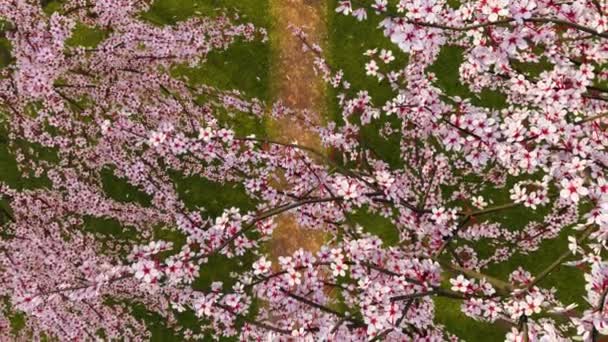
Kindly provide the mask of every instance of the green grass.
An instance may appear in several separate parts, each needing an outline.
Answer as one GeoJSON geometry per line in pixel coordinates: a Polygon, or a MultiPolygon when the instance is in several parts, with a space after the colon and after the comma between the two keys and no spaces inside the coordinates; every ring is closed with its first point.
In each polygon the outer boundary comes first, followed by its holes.
{"type": "Polygon", "coordinates": [[[360,209],[353,213],[349,214],[349,221],[361,225],[365,231],[378,236],[383,242],[383,246],[394,246],[398,244],[399,240],[399,233],[395,227],[389,219],[382,216],[380,214],[372,213],[364,209],[360,209]]]}
{"type": "Polygon", "coordinates": [[[152,5],[150,9],[143,17],[157,23],[170,24],[185,20],[193,15],[214,16],[225,14],[231,15],[238,14],[241,22],[250,22],[261,27],[266,27],[270,19],[268,15],[268,3],[264,1],[250,0],[156,0],[152,5]]]}
{"type": "MultiPolygon", "coordinates": [[[[396,58],[390,65],[391,69],[397,66],[405,66],[409,57],[401,51],[384,36],[381,30],[377,29],[378,17],[371,14],[371,20],[360,22],[354,18],[336,14],[334,10],[337,1],[331,0],[328,4],[328,27],[329,43],[328,60],[333,68],[343,70],[344,74],[344,79],[351,83],[351,89],[347,94],[353,96],[360,90],[367,90],[372,98],[374,105],[380,107],[394,96],[387,81],[378,82],[375,77],[367,76],[365,70],[365,65],[371,58],[363,55],[369,49],[386,49],[391,50],[396,58]]],[[[394,167],[403,167],[403,161],[400,157],[399,139],[395,137],[388,140],[379,137],[377,132],[388,121],[396,128],[398,123],[394,117],[384,117],[379,120],[375,120],[361,129],[361,141],[367,148],[372,150],[384,160],[394,167]]],[[[338,123],[342,123],[342,116],[338,106],[335,89],[331,88],[328,91],[328,117],[338,123]]],[[[384,63],[379,63],[381,73],[387,69],[384,63]]]]}
{"type": "Polygon", "coordinates": [[[487,89],[478,94],[473,93],[464,85],[459,81],[459,66],[463,61],[463,49],[455,46],[445,46],[441,51],[436,61],[427,71],[432,72],[437,76],[437,81],[435,85],[442,89],[445,95],[452,96],[459,96],[463,98],[470,98],[472,104],[491,109],[501,109],[506,107],[506,97],[498,92],[487,89]]]}
{"type": "Polygon", "coordinates": [[[10,49],[11,49],[9,41],[5,38],[0,38],[0,69],[6,67],[11,61],[10,49]]]}
{"type": "MultiPolygon", "coordinates": [[[[195,67],[191,67],[183,65],[176,66],[173,71],[174,76],[187,80],[191,85],[195,86],[203,83],[224,90],[238,89],[247,97],[252,97],[265,101],[270,97],[269,88],[270,48],[268,44],[257,40],[253,42],[245,42],[238,40],[226,51],[212,51],[203,63],[195,67]]],[[[270,22],[268,5],[266,1],[246,0],[156,0],[143,17],[153,23],[166,25],[185,20],[194,15],[214,17],[225,14],[231,17],[238,15],[238,23],[252,23],[258,27],[265,28],[269,26],[270,22]]],[[[221,121],[234,128],[239,135],[255,134],[259,136],[265,135],[265,122],[256,117],[241,114],[223,113],[220,117],[221,121]]]]}
{"type": "Polygon", "coordinates": [[[72,35],[66,42],[68,46],[81,46],[89,48],[92,48],[96,46],[107,37],[108,32],[100,29],[87,26],[80,23],[77,23],[72,35]]]}
{"type": "Polygon", "coordinates": [[[504,341],[505,334],[507,330],[505,327],[498,324],[492,325],[486,323],[475,321],[463,313],[460,306],[462,301],[441,297],[434,297],[435,307],[435,312],[436,322],[445,326],[447,331],[461,338],[471,342],[484,341],[504,341]]]}

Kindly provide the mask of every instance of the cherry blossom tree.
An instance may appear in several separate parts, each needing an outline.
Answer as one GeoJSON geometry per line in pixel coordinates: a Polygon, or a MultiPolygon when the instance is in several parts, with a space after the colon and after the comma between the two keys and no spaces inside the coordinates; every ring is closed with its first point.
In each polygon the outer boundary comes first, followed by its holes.
{"type": "Polygon", "coordinates": [[[0,318],[0,337],[10,340],[9,313],[20,312],[27,316],[24,334],[55,337],[61,340],[148,339],[150,332],[133,314],[136,302],[155,312],[185,338],[236,336],[244,340],[280,339],[349,341],[458,339],[436,320],[435,296],[456,302],[470,319],[508,327],[507,341],[560,341],[578,337],[591,342],[608,333],[608,263],[604,261],[608,226],[607,144],[608,82],[608,5],[605,1],[501,0],[462,1],[457,7],[440,0],[339,1],[336,12],[362,20],[376,20],[394,48],[369,50],[364,71],[372,82],[387,83],[394,95],[384,103],[375,103],[367,89],[354,89],[340,68],[340,61],[328,62],[322,49],[297,27],[293,34],[302,41],[303,52],[314,55],[316,70],[338,94],[340,119],[321,125],[281,103],[267,104],[238,90],[228,91],[208,86],[195,86],[171,73],[172,66],[203,64],[210,51],[227,49],[236,41],[266,40],[266,31],[228,15],[190,19],[172,26],[156,26],[138,16],[150,6],[145,0],[65,1],[59,11],[47,16],[36,1],[10,0],[0,2],[0,17],[6,21],[13,62],[0,71],[0,105],[7,120],[7,139],[23,177],[46,179],[47,186],[19,189],[2,184],[0,195],[10,203],[9,221],[0,240],[0,295],[6,299],[0,318]],[[177,193],[174,173],[199,176],[218,183],[241,183],[256,208],[250,211],[227,207],[218,217],[208,216],[203,208],[192,209],[177,193]],[[262,118],[267,107],[272,117],[296,120],[319,135],[326,151],[253,135],[241,136],[219,117],[226,112],[262,118]],[[300,226],[323,231],[330,237],[319,251],[300,250],[272,261],[262,248],[271,237],[277,214],[293,213],[300,226]],[[533,274],[523,265],[504,277],[489,276],[488,267],[543,249],[543,242],[567,235],[568,247],[540,273],[533,274]],[[554,288],[543,280],[565,263],[584,273],[586,306],[561,302],[554,288]],[[465,60],[458,69],[460,82],[469,87],[471,96],[454,96],[431,70],[443,47],[460,46],[465,60]],[[210,257],[244,260],[248,254],[256,258],[248,271],[235,274],[231,285],[216,281],[206,290],[192,283],[208,270],[210,257]],[[151,197],[149,205],[113,200],[103,189],[104,168],[151,197]],[[137,231],[137,241],[106,240],[82,227],[90,217],[114,220],[137,231]],[[399,239],[392,245],[364,229],[352,214],[361,210],[386,218],[399,239]],[[398,144],[400,164],[390,163],[366,143],[362,131],[380,122],[379,138],[398,144]],[[106,31],[106,36],[94,49],[67,45],[77,22],[106,31]],[[510,213],[515,208],[531,217],[524,227],[515,229],[495,219],[493,214],[510,213]],[[501,110],[482,105],[477,96],[488,89],[505,95],[507,106],[501,110]],[[176,315],[187,310],[200,319],[197,332],[184,328],[176,315]],[[163,241],[154,235],[158,226],[175,230],[186,242],[163,241]],[[398,64],[396,54],[407,54],[407,64],[398,64]]]}

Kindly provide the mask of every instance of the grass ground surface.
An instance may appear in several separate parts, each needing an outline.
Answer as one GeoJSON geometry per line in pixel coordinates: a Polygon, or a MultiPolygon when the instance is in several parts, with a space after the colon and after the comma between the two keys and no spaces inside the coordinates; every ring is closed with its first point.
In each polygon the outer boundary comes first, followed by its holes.
{"type": "MultiPolygon", "coordinates": [[[[278,41],[283,37],[271,35],[270,44],[256,43],[237,43],[226,52],[213,52],[206,63],[196,68],[176,67],[176,76],[186,76],[193,84],[206,83],[225,89],[241,89],[248,95],[269,102],[273,99],[286,98],[302,90],[297,89],[282,93],[286,87],[279,81],[290,62],[281,66],[284,61],[276,47],[287,43],[278,41]]],[[[318,37],[328,37],[325,48],[334,67],[344,70],[346,79],[352,83],[352,91],[367,89],[378,105],[395,95],[386,84],[380,84],[365,75],[364,65],[367,59],[363,54],[369,48],[390,48],[398,59],[392,63],[405,66],[407,56],[398,51],[377,28],[378,18],[372,14],[370,20],[358,23],[354,18],[338,15],[333,11],[338,0],[327,0],[323,19],[313,25],[328,25],[318,37]]],[[[261,27],[284,29],[284,18],[276,17],[287,13],[266,0],[157,0],[143,17],[157,24],[171,24],[195,15],[218,15],[224,8],[229,13],[239,13],[242,21],[250,21],[261,27]]],[[[251,209],[255,206],[245,195],[242,188],[236,184],[216,184],[197,177],[184,178],[175,174],[178,192],[190,207],[204,206],[211,217],[219,214],[223,208],[234,206],[244,209],[251,209]]],[[[499,341],[504,339],[504,329],[473,321],[461,314],[459,302],[448,299],[436,299],[438,321],[462,338],[471,341],[499,341]]],[[[487,273],[503,279],[520,264],[535,275],[566,249],[566,236],[573,233],[567,229],[559,238],[545,243],[540,251],[527,255],[516,256],[506,263],[490,267],[487,273]]],[[[458,67],[462,60],[462,52],[457,48],[449,47],[444,49],[432,69],[437,75],[439,84],[447,94],[466,96],[472,95],[458,80],[458,67]]],[[[582,301],[582,276],[580,271],[560,267],[540,284],[557,287],[560,298],[566,303],[582,301]]],[[[402,166],[397,142],[380,139],[376,133],[383,122],[371,124],[363,130],[362,140],[393,166],[402,166]]],[[[36,187],[44,184],[44,180],[23,179],[19,176],[13,157],[0,137],[0,180],[16,188],[36,187]]],[[[207,289],[212,280],[223,280],[229,283],[228,272],[247,266],[247,262],[241,265],[216,257],[203,268],[201,277],[196,283],[196,288],[207,289]]],[[[123,201],[135,201],[145,204],[149,202],[149,198],[113,175],[111,170],[106,170],[104,188],[111,197],[123,201]]],[[[396,244],[397,238],[392,225],[383,218],[360,211],[351,217],[370,231],[382,237],[386,244],[396,244]]],[[[258,121],[245,117],[237,117],[230,122],[242,133],[254,133],[259,136],[276,135],[277,125],[258,121]]],[[[325,95],[314,88],[313,107],[325,115],[321,120],[339,119],[338,106],[331,89],[325,95]]],[[[138,314],[151,328],[154,341],[173,341],[177,338],[164,325],[161,318],[138,307],[138,314]]],[[[533,218],[519,209],[512,209],[488,218],[504,223],[513,229],[521,228],[533,218]]],[[[110,221],[90,219],[87,229],[122,238],[132,238],[128,230],[110,221]]],[[[73,44],[91,45],[103,38],[103,33],[80,27],[73,44]]],[[[477,104],[492,108],[501,108],[505,103],[503,95],[487,91],[482,93],[477,104]]],[[[508,190],[486,193],[496,203],[505,203],[508,199],[508,190]]],[[[0,39],[0,66],[7,64],[10,59],[5,41],[0,39]]],[[[196,321],[192,314],[183,314],[180,321],[196,330],[196,321]]],[[[169,231],[158,231],[159,235],[179,243],[183,238],[169,231]]],[[[290,5],[288,0],[271,0],[286,6],[290,5]]],[[[47,10],[52,11],[57,2],[50,2],[47,10]]],[[[316,4],[322,8],[324,1],[318,0],[316,4]]]]}

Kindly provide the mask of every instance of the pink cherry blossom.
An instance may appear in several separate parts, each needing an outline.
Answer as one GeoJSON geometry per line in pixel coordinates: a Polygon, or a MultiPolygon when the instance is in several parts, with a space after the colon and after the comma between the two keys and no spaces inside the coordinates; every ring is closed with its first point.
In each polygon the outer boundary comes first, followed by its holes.
{"type": "Polygon", "coordinates": [[[254,272],[255,275],[262,275],[270,271],[271,266],[272,262],[265,259],[267,258],[263,257],[257,261],[253,264],[254,272]]]}
{"type": "Polygon", "coordinates": [[[589,192],[587,188],[583,184],[583,180],[580,178],[574,178],[570,180],[568,179],[563,179],[561,182],[562,189],[560,192],[560,196],[563,198],[568,199],[575,203],[576,203],[580,200],[581,196],[586,196],[589,192]]]}
{"type": "Polygon", "coordinates": [[[135,278],[140,279],[147,283],[152,283],[157,282],[161,275],[161,273],[158,269],[155,262],[147,260],[142,260],[133,265],[133,270],[135,273],[135,278]]]}

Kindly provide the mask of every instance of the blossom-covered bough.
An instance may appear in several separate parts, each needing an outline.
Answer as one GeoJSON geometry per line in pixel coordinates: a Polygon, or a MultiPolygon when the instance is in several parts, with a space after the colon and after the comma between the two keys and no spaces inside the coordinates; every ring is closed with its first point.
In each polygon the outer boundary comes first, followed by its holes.
{"type": "Polygon", "coordinates": [[[46,186],[16,189],[2,184],[0,194],[12,207],[0,241],[0,295],[6,298],[0,319],[0,337],[11,339],[10,313],[23,312],[27,317],[24,336],[54,336],[62,340],[148,339],[146,325],[133,316],[132,304],[139,303],[164,318],[167,325],[191,339],[207,334],[253,340],[283,337],[304,340],[364,341],[375,340],[442,340],[456,338],[435,319],[434,297],[444,297],[459,304],[467,317],[511,328],[507,341],[565,340],[578,336],[590,341],[608,333],[608,265],[603,259],[608,229],[608,140],[607,3],[603,1],[463,1],[457,6],[436,0],[388,1],[340,1],[336,11],[363,20],[377,20],[396,50],[369,50],[366,74],[390,85],[395,95],[387,103],[375,103],[365,89],[352,89],[339,67],[326,61],[322,50],[299,29],[293,29],[328,84],[339,92],[341,120],[319,127],[279,103],[267,105],[238,91],[226,91],[207,86],[195,86],[170,72],[173,65],[203,63],[208,52],[227,49],[235,41],[265,40],[265,30],[236,22],[229,16],[190,19],[172,26],[154,26],[139,17],[149,3],[129,0],[67,1],[52,15],[45,14],[37,1],[11,0],[0,2],[0,17],[4,19],[14,61],[0,72],[0,103],[8,131],[6,139],[24,177],[45,178],[46,186]],[[219,217],[209,217],[203,208],[191,209],[177,193],[174,174],[197,176],[221,183],[241,183],[257,209],[249,212],[228,207],[219,217]],[[268,105],[272,117],[294,117],[316,131],[331,154],[306,146],[254,136],[239,136],[219,115],[228,112],[262,117],[268,105]],[[320,251],[301,251],[272,260],[264,254],[264,244],[271,236],[276,215],[291,211],[302,227],[321,230],[331,237],[320,251]],[[568,235],[569,247],[539,274],[531,274],[524,265],[502,279],[485,274],[487,267],[542,248],[542,242],[568,235]],[[442,88],[429,68],[448,44],[463,48],[465,58],[459,69],[460,81],[473,92],[470,98],[457,97],[442,88]],[[585,272],[585,307],[561,302],[551,286],[541,286],[542,280],[566,262],[585,272]],[[232,287],[218,281],[206,290],[192,284],[205,271],[210,257],[238,258],[257,256],[249,271],[236,275],[232,287]],[[114,220],[135,230],[140,242],[106,241],[82,226],[90,217],[114,220]],[[150,196],[150,204],[116,201],[104,192],[102,170],[107,170],[150,196]],[[361,130],[375,121],[385,125],[377,136],[399,143],[399,164],[386,162],[365,143],[361,130]],[[398,242],[390,245],[362,229],[352,214],[362,210],[384,216],[398,234],[398,242]],[[104,30],[105,38],[94,48],[74,47],[66,43],[77,22],[104,30]],[[516,230],[492,218],[517,207],[535,219],[516,230]],[[508,105],[500,110],[484,106],[474,95],[487,88],[502,93],[508,105]],[[155,239],[156,227],[173,227],[186,240],[185,244],[155,239]],[[184,330],[175,314],[192,310],[201,321],[198,331],[184,330]],[[397,65],[394,56],[400,50],[408,55],[407,65],[397,65]],[[509,196],[491,196],[502,191],[509,196]]]}

